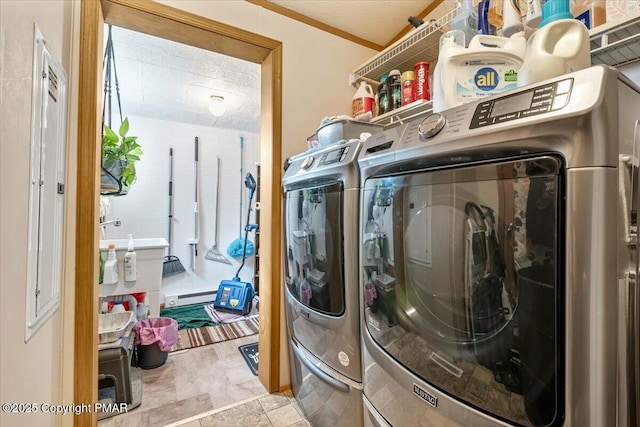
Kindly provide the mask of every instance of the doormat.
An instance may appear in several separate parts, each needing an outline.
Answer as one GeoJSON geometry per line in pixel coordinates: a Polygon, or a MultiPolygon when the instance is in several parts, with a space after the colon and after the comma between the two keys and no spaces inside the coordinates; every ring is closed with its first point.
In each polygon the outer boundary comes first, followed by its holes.
{"type": "Polygon", "coordinates": [[[188,349],[213,344],[215,343],[258,334],[259,330],[258,318],[250,318],[252,319],[241,320],[236,322],[214,326],[207,326],[196,328],[183,329],[178,331],[178,342],[171,348],[170,352],[188,349]]]}
{"type": "Polygon", "coordinates": [[[238,314],[216,310],[213,303],[204,305],[204,309],[213,321],[220,323],[229,323],[258,316],[259,297],[256,294],[253,298],[251,311],[245,316],[238,314]]]}
{"type": "Polygon", "coordinates": [[[252,373],[256,376],[258,375],[258,364],[259,360],[258,343],[253,343],[240,346],[238,348],[243,357],[250,369],[252,373]]]}

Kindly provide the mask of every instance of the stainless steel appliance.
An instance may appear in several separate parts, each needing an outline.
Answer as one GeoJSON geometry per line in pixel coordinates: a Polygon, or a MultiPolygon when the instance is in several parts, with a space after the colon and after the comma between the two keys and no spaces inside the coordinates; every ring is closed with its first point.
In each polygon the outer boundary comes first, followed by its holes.
{"type": "Polygon", "coordinates": [[[360,139],[352,139],[313,149],[289,159],[283,182],[285,226],[285,309],[290,342],[290,364],[292,391],[307,418],[313,425],[344,426],[363,425],[360,335],[360,307],[358,301],[358,209],[360,189],[357,159],[361,144],[360,139]]]}
{"type": "Polygon", "coordinates": [[[362,181],[360,251],[365,425],[528,426],[638,426],[638,260],[637,235],[640,90],[611,68],[597,66],[499,96],[408,121],[400,140],[368,140],[359,157],[362,181]]]}

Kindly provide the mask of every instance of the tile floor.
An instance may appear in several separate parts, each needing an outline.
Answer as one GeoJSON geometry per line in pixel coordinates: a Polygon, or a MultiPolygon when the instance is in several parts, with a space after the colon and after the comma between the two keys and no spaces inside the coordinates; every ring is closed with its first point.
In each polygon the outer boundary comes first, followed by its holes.
{"type": "MultiPolygon", "coordinates": [[[[258,335],[246,337],[182,351],[170,353],[167,361],[163,366],[148,370],[142,370],[142,404],[126,413],[107,418],[98,422],[99,427],[149,426],[153,427],[162,426],[193,418],[198,415],[205,414],[260,396],[260,400],[252,400],[248,402],[251,413],[260,409],[270,412],[279,408],[285,423],[293,413],[281,408],[288,403],[288,398],[283,395],[269,396],[257,376],[253,375],[237,348],[242,345],[257,342],[258,335]]],[[[202,424],[192,424],[202,426],[225,425],[203,418],[202,424]]],[[[290,424],[269,424],[269,419],[265,411],[264,416],[265,423],[260,425],[279,425],[285,426],[290,424]]],[[[237,406],[227,410],[236,410],[237,406]]]]}
{"type": "Polygon", "coordinates": [[[264,394],[230,406],[171,424],[165,427],[230,427],[234,426],[249,427],[259,426],[270,427],[306,427],[311,426],[300,413],[298,407],[294,402],[294,398],[289,390],[283,393],[264,394]]]}

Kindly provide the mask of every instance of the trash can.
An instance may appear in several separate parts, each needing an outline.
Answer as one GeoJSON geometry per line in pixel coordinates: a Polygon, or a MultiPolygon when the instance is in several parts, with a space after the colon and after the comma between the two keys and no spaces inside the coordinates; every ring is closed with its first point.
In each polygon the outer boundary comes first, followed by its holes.
{"type": "Polygon", "coordinates": [[[161,366],[166,362],[169,350],[176,344],[178,337],[178,324],[173,318],[160,317],[158,318],[151,318],[138,321],[134,326],[136,350],[137,350],[137,366],[143,369],[153,369],[161,366]]]}

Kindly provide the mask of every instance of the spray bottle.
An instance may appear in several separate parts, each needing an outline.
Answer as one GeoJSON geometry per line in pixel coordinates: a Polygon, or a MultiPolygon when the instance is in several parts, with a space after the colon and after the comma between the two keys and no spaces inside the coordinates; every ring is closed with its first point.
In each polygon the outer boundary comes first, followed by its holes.
{"type": "Polygon", "coordinates": [[[124,256],[124,280],[128,282],[136,281],[137,277],[137,255],[134,249],[134,243],[133,239],[132,234],[128,235],[129,240],[128,245],[128,249],[124,256]]]}

